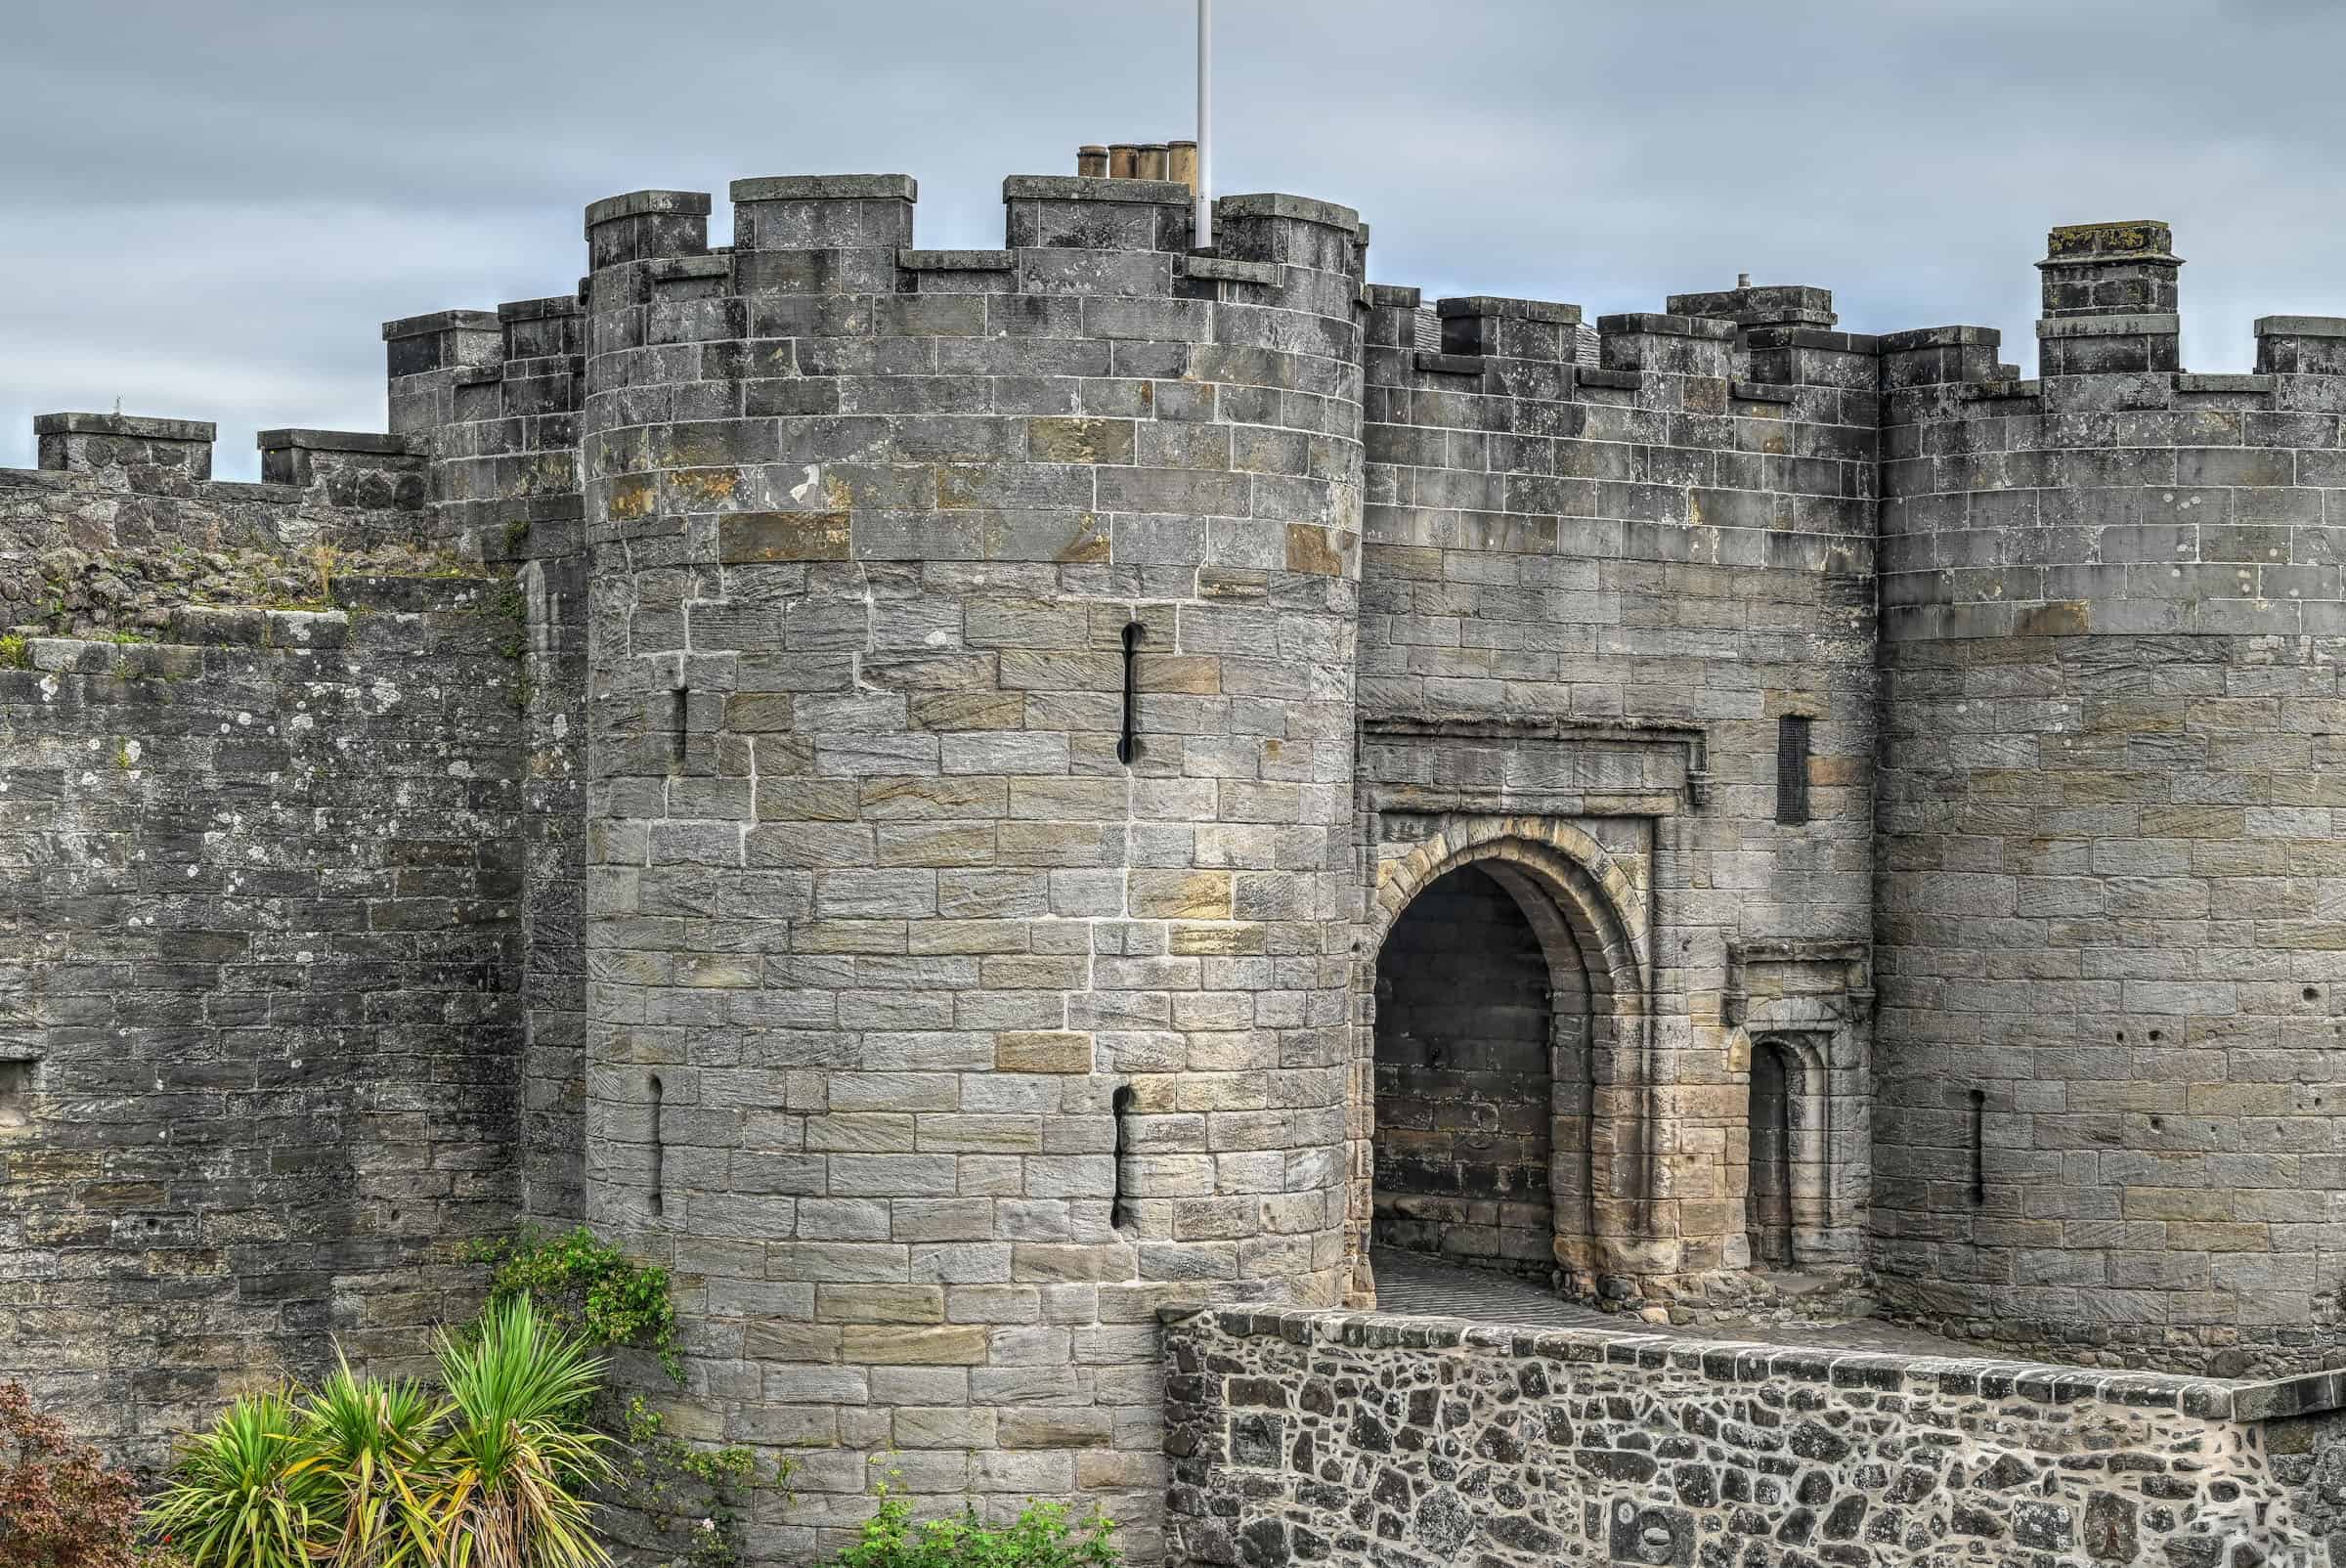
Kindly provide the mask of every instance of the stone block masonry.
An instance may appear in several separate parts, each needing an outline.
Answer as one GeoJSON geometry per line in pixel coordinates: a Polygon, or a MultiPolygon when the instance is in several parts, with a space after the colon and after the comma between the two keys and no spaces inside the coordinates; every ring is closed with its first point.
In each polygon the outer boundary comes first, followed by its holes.
{"type": "Polygon", "coordinates": [[[583,466],[591,574],[587,912],[587,1215],[694,1281],[693,1400],[714,1436],[807,1450],[780,1548],[828,1546],[867,1511],[871,1460],[898,1452],[910,1495],[933,1508],[1083,1493],[1111,1509],[1151,1555],[1161,1503],[1153,1310],[1199,1293],[1332,1306],[1349,1281],[1341,1150],[1349,1060],[1351,691],[1359,561],[1360,223],[1348,209],[1278,196],[1224,202],[1220,269],[1189,265],[1187,189],[1155,181],[1012,178],[1002,252],[939,254],[913,249],[914,184],[899,175],[737,181],[732,253],[706,250],[704,196],[641,192],[590,207],[583,466]]]}
{"type": "Polygon", "coordinates": [[[522,785],[510,616],[495,581],[456,578],[337,581],[330,609],[180,608],[157,642],[36,637],[0,676],[0,1041],[19,1113],[0,1125],[0,1372],[148,1471],[226,1395],[317,1374],[331,1364],[330,1335],[384,1369],[421,1369],[429,1326],[460,1313],[478,1278],[453,1256],[456,1241],[509,1226],[513,1212],[522,785]]]}
{"type": "Polygon", "coordinates": [[[1849,333],[1810,284],[1694,291],[1588,326],[1577,305],[1368,284],[1369,231],[1350,209],[1286,194],[1222,197],[1209,253],[1177,180],[1013,176],[999,250],[921,249],[909,176],[743,179],[728,248],[708,245],[708,195],[637,191],[590,206],[579,291],[387,323],[388,429],[264,432],[262,484],[213,481],[209,424],[110,414],[44,415],[38,468],[0,480],[0,1374],[26,1372],[86,1430],[144,1462],[225,1395],[323,1354],[326,1329],[390,1362],[469,1302],[454,1242],[523,1221],[588,1222],[674,1272],[688,1383],[660,1397],[681,1434],[799,1461],[744,1545],[761,1568],[844,1544],[888,1455],[923,1507],[1012,1514],[1027,1496],[1099,1500],[1138,1556],[1654,1560],[2195,1562],[2336,1512],[2332,1401],[2198,1381],[2113,1381],[1481,1334],[1313,1315],[1376,1304],[1375,1242],[1485,1262],[1648,1324],[1692,1327],[1868,1291],[1909,1323],[2116,1371],[2326,1376],[2341,1342],[2338,759],[2346,323],[2267,317],[2252,376],[2180,369],[2178,260],[2162,224],[2080,225],[2048,238],[2038,379],[2020,381],[1984,327],[1849,333]]]}

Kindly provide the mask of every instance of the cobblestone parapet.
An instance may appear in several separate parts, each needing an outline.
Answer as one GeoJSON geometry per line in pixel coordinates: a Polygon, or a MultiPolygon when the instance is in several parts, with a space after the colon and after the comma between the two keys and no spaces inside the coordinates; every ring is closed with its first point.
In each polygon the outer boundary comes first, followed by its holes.
{"type": "Polygon", "coordinates": [[[1831,1351],[1576,1328],[1514,1328],[1435,1318],[1219,1309],[1165,1313],[1171,1561],[1267,1566],[1310,1560],[1522,1564],[1591,1560],[1659,1564],[1736,1562],[2315,1563],[2320,1544],[2283,1468],[2269,1460],[2266,1424],[2337,1407],[2338,1387],[2330,1374],[2255,1384],[2161,1373],[2106,1373],[2001,1360],[1831,1351]]]}

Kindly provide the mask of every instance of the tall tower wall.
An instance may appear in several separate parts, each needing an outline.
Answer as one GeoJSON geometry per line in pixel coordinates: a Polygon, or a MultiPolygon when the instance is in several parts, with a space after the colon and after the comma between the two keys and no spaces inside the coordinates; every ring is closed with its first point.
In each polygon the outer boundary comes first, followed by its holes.
{"type": "Polygon", "coordinates": [[[1350,210],[1281,195],[1224,198],[1215,256],[1191,256],[1188,188],[1157,181],[1012,178],[1003,250],[915,249],[912,181],[897,175],[738,181],[732,249],[707,249],[705,196],[641,192],[590,207],[583,471],[591,576],[588,1215],[687,1282],[693,1433],[799,1449],[801,1506],[756,1549],[785,1556],[866,1510],[867,1462],[891,1452],[911,1494],[949,1508],[971,1491],[1005,1508],[1030,1494],[1097,1497],[1151,1550],[1163,1488],[1154,1309],[1198,1295],[1330,1305],[1343,1289],[1352,694],[1360,528],[1361,228],[1350,210]]]}
{"type": "Polygon", "coordinates": [[[1899,1314],[2053,1355],[2233,1372],[2303,1365],[2336,1334],[2341,1263],[2330,1219],[2346,1171],[2335,1152],[2342,936],[2335,778],[2342,717],[2334,659],[2346,617],[2340,588],[2346,323],[2282,317],[2260,322],[2257,373],[2196,376],[2176,370],[2176,262],[2163,224],[2055,230],[2045,270],[2040,380],[2013,381],[1990,330],[1957,327],[1884,338],[1883,651],[1886,726],[1880,788],[1878,925],[1882,982],[1874,1259],[1884,1299],[1899,1314]]]}
{"type": "Polygon", "coordinates": [[[1356,1097],[1356,1199],[1383,1243],[1471,1257],[1495,1210],[1511,1235],[1554,1228],[1539,1248],[1576,1288],[1698,1308],[1736,1300],[1749,1285],[1752,1062],[1757,1042],[1797,1055],[1797,1117],[1805,1131],[1789,1204],[1793,1260],[1811,1271],[1856,1266],[1865,1223],[1874,682],[1875,340],[1840,331],[1825,290],[1744,286],[1671,298],[1669,312],[1605,317],[1587,347],[1578,306],[1479,296],[1425,303],[1414,289],[1372,287],[1367,439],[1369,457],[1360,696],[1364,740],[1359,795],[1368,957],[1429,873],[1553,841],[1577,845],[1583,869],[1516,882],[1533,915],[1574,927],[1554,988],[1556,1102],[1548,1190],[1486,1192],[1410,1126],[1412,1103],[1430,1092],[1417,1064],[1378,1056],[1356,1097]],[[1788,722],[1806,750],[1787,755],[1788,722]]]}

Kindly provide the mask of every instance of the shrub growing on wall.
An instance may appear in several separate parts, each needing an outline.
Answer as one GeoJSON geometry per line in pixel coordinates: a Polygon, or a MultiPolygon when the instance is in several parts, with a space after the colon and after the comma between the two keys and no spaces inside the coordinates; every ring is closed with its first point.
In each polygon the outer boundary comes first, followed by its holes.
{"type": "Polygon", "coordinates": [[[139,1560],[136,1545],[139,1510],[136,1483],[126,1471],[107,1467],[96,1449],[69,1441],[62,1422],[34,1412],[27,1389],[13,1382],[0,1382],[0,1563],[10,1568],[132,1568],[139,1560]]]}
{"type": "Polygon", "coordinates": [[[1080,1523],[1072,1522],[1064,1504],[1029,1502],[1016,1520],[999,1528],[983,1524],[972,1508],[959,1517],[916,1522],[908,1501],[892,1494],[893,1470],[874,1488],[882,1500],[876,1515],[864,1523],[858,1541],[841,1552],[835,1568],[1119,1568],[1121,1555],[1112,1539],[1117,1526],[1095,1508],[1080,1523]]]}
{"type": "Polygon", "coordinates": [[[187,1442],[169,1484],[149,1511],[149,1530],[198,1568],[600,1568],[610,1557],[593,1531],[588,1492],[615,1473],[586,1416],[604,1365],[579,1341],[549,1329],[524,1295],[489,1311],[471,1332],[438,1341],[442,1393],[352,1374],[345,1365],[320,1390],[299,1400],[269,1394],[238,1400],[208,1431],[187,1442]]]}

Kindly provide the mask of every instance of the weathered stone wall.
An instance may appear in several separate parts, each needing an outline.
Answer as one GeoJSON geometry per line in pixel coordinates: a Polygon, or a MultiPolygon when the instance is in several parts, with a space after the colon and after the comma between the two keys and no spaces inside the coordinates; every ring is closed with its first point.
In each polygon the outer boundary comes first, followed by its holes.
{"type": "Polygon", "coordinates": [[[1347,209],[1277,195],[1223,201],[1219,258],[1190,257],[1187,189],[1162,182],[1011,179],[1004,250],[912,249],[913,182],[897,175],[739,181],[731,252],[706,249],[706,196],[640,192],[592,206],[584,467],[592,575],[588,906],[588,1213],[685,1281],[691,1393],[678,1412],[694,1434],[799,1451],[798,1506],[753,1543],[762,1561],[830,1545],[869,1511],[869,1460],[893,1451],[907,1493],[934,1508],[1084,1494],[1129,1522],[1135,1551],[1152,1552],[1162,1498],[1153,1308],[1205,1294],[1331,1305],[1346,1277],[1342,1169],[1350,935],[1347,882],[1359,490],[1359,223],[1347,209]],[[1126,724],[1127,629],[1138,699],[1126,724]]]}
{"type": "Polygon", "coordinates": [[[1292,1562],[1376,1562],[1397,1568],[1586,1562],[1706,1565],[2025,1563],[2047,1568],[2327,1563],[2339,1461],[2331,1422],[2295,1413],[2335,1404],[2331,1380],[2248,1386],[2151,1374],[2100,1375],[2027,1364],[1797,1350],[1586,1330],[1474,1328],[1454,1321],[1213,1309],[1167,1324],[1167,1449],[1175,1458],[1169,1561],[1274,1568],[1292,1562]]]}
{"type": "MultiPolygon", "coordinates": [[[[25,668],[0,669],[0,1371],[117,1456],[152,1468],[226,1396],[330,1366],[332,1335],[378,1368],[414,1370],[426,1356],[426,1327],[465,1310],[479,1271],[454,1262],[457,1241],[511,1224],[519,1012],[522,767],[510,586],[483,577],[334,580],[330,609],[179,608],[152,643],[32,638],[25,668]]],[[[157,534],[183,538],[225,527],[200,485],[151,513],[157,534]]],[[[74,473],[46,491],[88,505],[74,473]]],[[[234,494],[228,508],[297,504],[234,494]]]]}
{"type": "Polygon", "coordinates": [[[526,745],[523,891],[525,1032],[519,1127],[523,1209],[528,1220],[556,1226],[585,1214],[585,948],[584,928],[586,559],[583,543],[578,413],[584,393],[583,308],[574,296],[504,303],[496,312],[445,311],[384,324],[391,430],[419,454],[429,506],[428,535],[472,559],[511,567],[520,592],[525,624],[520,680],[526,745]]]}
{"type": "MultiPolygon", "coordinates": [[[[1555,1268],[1550,1169],[1557,1117],[1549,963],[1531,925],[1502,886],[1471,865],[1448,874],[1412,904],[1377,956],[1376,1082],[1377,1109],[1375,1242],[1546,1278],[1555,1268]]],[[[1583,1102],[1566,1132],[1586,1135],[1585,1087],[1576,1076],[1565,1091],[1583,1102]]],[[[1585,1013],[1585,997],[1567,997],[1565,1008],[1585,1013]]],[[[1583,1071],[1574,1036],[1569,1071],[1583,1071]]],[[[1566,1200],[1586,1198],[1576,1183],[1566,1200]]]]}
{"type": "Polygon", "coordinates": [[[1947,1329],[2065,1358],[2246,1372],[2296,1370],[2335,1355],[2342,1268],[2333,1205],[2346,1172],[2334,1150],[2346,940],[2337,913],[2346,875],[2334,822],[2342,709],[2335,667],[2346,617],[2338,576],[2346,325],[2266,321],[2256,376],[2175,374],[2171,312],[2174,266],[2162,225],[2057,231],[2047,272],[2044,378],[1999,380],[1993,332],[1959,327],[1886,339],[1885,652],[1887,727],[1881,788],[1879,1124],[1873,1262],[1892,1309],[1947,1329]]]}
{"type": "MultiPolygon", "coordinates": [[[[1804,1085],[1820,1149],[1795,1249],[1804,1267],[1855,1265],[1867,1181],[1865,944],[1871,921],[1876,368],[1873,339],[1839,333],[1821,289],[1752,289],[1673,299],[1673,313],[1602,321],[1602,367],[1571,364],[1578,307],[1478,297],[1439,302],[1442,352],[1418,347],[1426,312],[1414,289],[1370,287],[1366,441],[1368,455],[1362,644],[1363,1061],[1371,1053],[1367,972],[1408,900],[1454,864],[1507,855],[1528,906],[1546,906],[1559,992],[1589,991],[1590,1016],[1558,1024],[1587,1043],[1557,1070],[1592,1085],[1586,1216],[1560,1213],[1554,1257],[1578,1288],[1695,1302],[1744,1262],[1750,1042],[1768,1030],[1796,1040],[1815,1067],[1804,1085]],[[1805,820],[1778,821],[1778,720],[1809,719],[1805,820]]],[[[1369,1208],[1375,1099],[1363,1079],[1353,1131],[1356,1216],[1369,1208]]]]}

